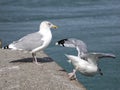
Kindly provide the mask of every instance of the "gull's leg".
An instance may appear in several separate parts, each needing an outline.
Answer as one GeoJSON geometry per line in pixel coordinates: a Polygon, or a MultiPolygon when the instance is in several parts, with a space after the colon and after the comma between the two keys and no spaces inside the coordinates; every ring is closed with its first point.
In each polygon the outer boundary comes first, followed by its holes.
{"type": "Polygon", "coordinates": [[[77,81],[76,76],[76,70],[74,68],[73,71],[74,72],[68,73],[69,79],[73,80],[76,79],[77,81]]]}
{"type": "Polygon", "coordinates": [[[38,64],[36,56],[36,53],[32,53],[33,59],[33,63],[34,61],[37,65],[38,64]]]}

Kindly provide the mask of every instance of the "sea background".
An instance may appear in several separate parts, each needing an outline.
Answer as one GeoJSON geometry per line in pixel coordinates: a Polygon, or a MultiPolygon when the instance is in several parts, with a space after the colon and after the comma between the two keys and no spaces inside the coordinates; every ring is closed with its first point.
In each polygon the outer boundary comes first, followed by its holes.
{"type": "Polygon", "coordinates": [[[44,51],[52,58],[61,66],[66,70],[71,73],[73,66],[67,62],[67,58],[63,55],[66,54],[70,54],[77,55],[77,51],[74,49],[55,46],[55,42],[61,39],[66,38],[75,38],[83,40],[87,45],[88,47],[89,52],[96,52],[113,53],[116,55],[116,59],[106,59],[106,58],[99,61],[99,65],[102,70],[103,74],[103,76],[97,75],[94,77],[88,77],[81,75],[78,71],[77,76],[79,81],[83,83],[87,90],[120,90],[120,0],[0,0],[0,38],[2,41],[4,46],[10,43],[15,40],[17,40],[27,34],[38,31],[39,29],[39,25],[42,21],[47,20],[53,23],[59,27],[57,30],[52,30],[53,36],[53,38],[50,46],[44,51]]]}

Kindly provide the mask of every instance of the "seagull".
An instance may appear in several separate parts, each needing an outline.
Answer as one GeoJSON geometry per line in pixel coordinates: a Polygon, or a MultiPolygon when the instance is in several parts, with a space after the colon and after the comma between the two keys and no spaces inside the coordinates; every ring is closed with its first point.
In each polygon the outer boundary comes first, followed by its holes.
{"type": "Polygon", "coordinates": [[[36,55],[37,52],[42,50],[46,48],[50,43],[52,39],[52,34],[50,29],[52,28],[56,29],[57,27],[57,26],[48,21],[45,21],[41,22],[39,29],[40,30],[34,33],[29,34],[23,37],[17,41],[14,41],[14,42],[10,44],[5,47],[4,48],[4,49],[19,50],[26,51],[32,53],[33,61],[34,62],[37,64],[38,64],[37,60],[36,55]]]}
{"type": "Polygon", "coordinates": [[[74,38],[70,38],[66,39],[63,39],[56,42],[56,45],[61,45],[59,46],[67,47],[76,48],[77,52],[78,50],[78,54],[77,56],[71,55],[69,55],[65,54],[65,56],[70,60],[68,61],[72,63],[74,67],[73,72],[72,72],[68,74],[70,79],[73,80],[71,79],[76,79],[76,71],[78,71],[82,74],[86,76],[95,76],[98,72],[101,76],[102,75],[104,74],[102,73],[100,68],[98,66],[98,61],[102,58],[109,58],[107,57],[111,58],[115,58],[115,55],[114,54],[104,53],[88,52],[87,47],[87,45],[81,40],[74,38]]]}

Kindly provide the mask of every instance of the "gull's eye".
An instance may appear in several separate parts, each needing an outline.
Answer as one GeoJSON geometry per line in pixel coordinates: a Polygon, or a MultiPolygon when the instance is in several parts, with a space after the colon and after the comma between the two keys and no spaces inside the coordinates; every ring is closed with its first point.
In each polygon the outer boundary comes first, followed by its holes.
{"type": "Polygon", "coordinates": [[[51,23],[48,23],[49,26],[51,26],[51,23]]]}

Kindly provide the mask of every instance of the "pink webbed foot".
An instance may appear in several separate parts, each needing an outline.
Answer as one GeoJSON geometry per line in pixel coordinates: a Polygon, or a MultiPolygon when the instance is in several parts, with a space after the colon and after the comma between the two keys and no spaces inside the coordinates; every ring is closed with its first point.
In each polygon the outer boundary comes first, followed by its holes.
{"type": "Polygon", "coordinates": [[[73,72],[69,73],[68,74],[69,79],[72,80],[77,80],[76,76],[76,72],[75,74],[76,70],[73,70],[73,72]]]}

